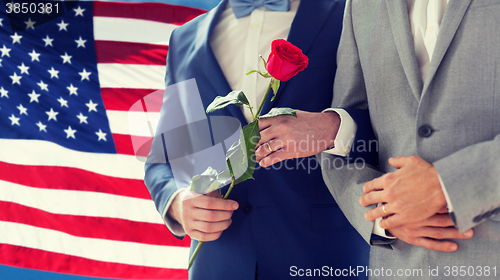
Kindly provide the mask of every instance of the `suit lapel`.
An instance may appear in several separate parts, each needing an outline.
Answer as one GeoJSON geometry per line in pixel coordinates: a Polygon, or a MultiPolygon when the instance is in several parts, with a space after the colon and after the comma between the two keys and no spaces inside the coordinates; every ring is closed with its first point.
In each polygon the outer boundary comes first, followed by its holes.
{"type": "MultiPolygon", "coordinates": [[[[308,50],[330,15],[333,14],[333,10],[338,4],[336,0],[302,0],[300,4],[295,17],[292,23],[289,35],[287,40],[302,50],[304,54],[308,55],[308,50]]],[[[273,106],[289,82],[282,82],[275,99],[272,103],[270,101],[273,94],[269,95],[263,107],[263,113],[267,113],[273,106]]]]}
{"type": "Polygon", "coordinates": [[[441,27],[439,33],[432,59],[429,66],[427,75],[426,80],[424,86],[423,93],[425,93],[430,83],[434,77],[438,68],[442,61],[450,45],[471,2],[471,0],[463,0],[455,1],[451,0],[446,9],[441,23],[441,27]]]}
{"type": "Polygon", "coordinates": [[[420,101],[423,85],[422,79],[420,73],[417,60],[415,53],[412,33],[408,14],[407,3],[406,1],[402,1],[386,0],[387,8],[392,31],[396,46],[403,68],[411,89],[416,99],[420,101]]]}
{"type": "MultiPolygon", "coordinates": [[[[224,75],[211,47],[210,42],[210,38],[221,14],[224,10],[228,1],[224,0],[214,9],[208,12],[201,27],[197,32],[194,51],[195,52],[196,60],[200,62],[199,66],[203,69],[203,71],[213,90],[214,91],[203,91],[206,93],[213,93],[211,94],[203,94],[202,99],[208,101],[205,103],[210,104],[216,96],[224,96],[230,92],[231,88],[227,80],[224,75]]],[[[228,106],[226,109],[243,124],[246,124],[246,120],[240,108],[235,106],[228,106]]]]}

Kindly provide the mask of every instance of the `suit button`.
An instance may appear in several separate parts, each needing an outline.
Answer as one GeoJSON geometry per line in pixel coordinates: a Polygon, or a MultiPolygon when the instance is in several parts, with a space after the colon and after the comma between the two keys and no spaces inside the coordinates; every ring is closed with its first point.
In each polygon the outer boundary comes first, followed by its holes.
{"type": "Polygon", "coordinates": [[[243,208],[243,212],[246,214],[250,214],[252,211],[252,205],[247,203],[248,204],[245,204],[243,208]]]}
{"type": "Polygon", "coordinates": [[[418,130],[419,137],[420,136],[426,138],[430,137],[432,135],[433,131],[432,127],[430,125],[424,124],[418,130]]]}
{"type": "Polygon", "coordinates": [[[474,224],[475,223],[480,223],[483,219],[483,215],[479,215],[477,216],[473,219],[474,224]]]}

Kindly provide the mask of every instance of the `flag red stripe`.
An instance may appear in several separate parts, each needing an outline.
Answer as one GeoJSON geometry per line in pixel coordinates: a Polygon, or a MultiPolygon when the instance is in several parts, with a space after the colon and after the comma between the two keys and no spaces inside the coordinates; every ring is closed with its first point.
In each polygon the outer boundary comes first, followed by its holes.
{"type": "Polygon", "coordinates": [[[195,8],[158,3],[124,3],[122,2],[118,3],[94,1],[94,16],[128,18],[148,20],[180,25],[188,21],[205,12],[205,10],[195,8]]]}
{"type": "Polygon", "coordinates": [[[113,218],[95,217],[57,214],[51,213],[38,209],[10,202],[0,201],[0,220],[35,226],[42,228],[60,231],[75,236],[90,238],[95,238],[131,242],[135,242],[155,245],[172,246],[179,246],[184,247],[189,246],[189,238],[184,238],[182,241],[174,237],[163,224],[156,224],[141,222],[137,222],[113,218]]]}
{"type": "Polygon", "coordinates": [[[113,63],[130,64],[153,65],[159,65],[164,66],[166,63],[166,57],[168,50],[168,46],[160,45],[128,42],[106,41],[95,41],[96,52],[97,56],[97,63],[113,63]]]}
{"type": "Polygon", "coordinates": [[[139,106],[131,108],[134,103],[147,96],[146,101],[147,106],[146,110],[150,112],[159,112],[162,104],[163,90],[158,93],[158,89],[141,89],[119,88],[101,88],[101,92],[104,104],[106,110],[127,111],[144,111],[143,106],[139,106]]]}
{"type": "Polygon", "coordinates": [[[112,194],[130,197],[146,199],[152,199],[142,180],[119,178],[107,176],[76,168],[52,166],[31,166],[6,163],[0,161],[0,176],[1,180],[32,187],[42,188],[87,191],[112,194]]]}
{"type": "Polygon", "coordinates": [[[188,279],[187,269],[169,269],[130,265],[116,263],[97,261],[85,258],[56,253],[35,249],[5,244],[0,244],[0,263],[17,267],[41,270],[93,277],[131,279],[188,279]]]}
{"type": "Polygon", "coordinates": [[[141,157],[147,157],[149,153],[151,148],[151,143],[154,137],[149,137],[135,136],[120,134],[113,134],[114,139],[117,151],[120,154],[133,155],[141,157]]]}

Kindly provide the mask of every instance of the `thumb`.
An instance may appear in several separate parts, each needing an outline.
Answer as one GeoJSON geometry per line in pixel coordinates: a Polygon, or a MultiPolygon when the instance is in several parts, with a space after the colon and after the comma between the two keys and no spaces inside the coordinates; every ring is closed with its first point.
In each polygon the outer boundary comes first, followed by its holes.
{"type": "Polygon", "coordinates": [[[405,166],[410,163],[410,158],[405,156],[402,156],[394,158],[389,158],[389,160],[388,161],[391,166],[397,169],[399,169],[405,166]]]}

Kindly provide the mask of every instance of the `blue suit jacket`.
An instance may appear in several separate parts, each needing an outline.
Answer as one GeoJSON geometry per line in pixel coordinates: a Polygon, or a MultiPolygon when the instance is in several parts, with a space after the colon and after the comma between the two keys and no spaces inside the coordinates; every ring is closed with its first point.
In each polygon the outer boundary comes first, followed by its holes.
{"type": "MultiPolygon", "coordinates": [[[[257,169],[254,175],[255,180],[249,180],[235,186],[229,198],[238,201],[240,208],[234,212],[231,226],[215,241],[205,243],[190,271],[190,279],[243,279],[254,280],[257,265],[262,279],[286,279],[300,273],[300,269],[322,269],[324,265],[336,269],[368,265],[369,247],[353,229],[335,202],[325,185],[315,157],[304,159],[288,160],[279,168],[257,169]]],[[[292,25],[288,40],[300,48],[309,58],[309,67],[290,80],[282,83],[276,98],[271,104],[268,99],[263,108],[263,114],[275,107],[286,107],[315,112],[319,112],[331,105],[336,62],[336,53],[341,31],[345,1],[335,0],[302,0],[292,25]]],[[[174,30],[171,37],[167,63],[166,86],[195,78],[205,109],[218,94],[223,96],[232,90],[224,76],[209,44],[209,38],[226,1],[207,13],[174,30]]],[[[161,214],[168,199],[177,188],[169,164],[146,164],[146,184],[161,214]]],[[[236,117],[243,126],[247,123],[239,107],[230,106],[216,114],[236,117]]],[[[368,122],[367,113],[353,112],[355,122],[368,122]]],[[[193,240],[191,249],[198,243],[193,240]]]]}

